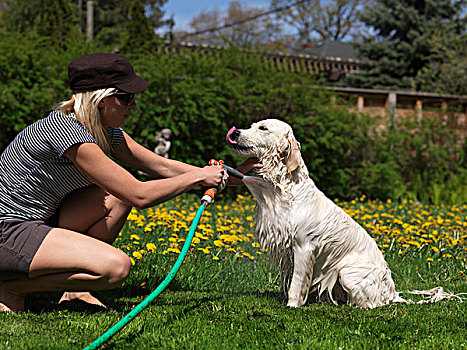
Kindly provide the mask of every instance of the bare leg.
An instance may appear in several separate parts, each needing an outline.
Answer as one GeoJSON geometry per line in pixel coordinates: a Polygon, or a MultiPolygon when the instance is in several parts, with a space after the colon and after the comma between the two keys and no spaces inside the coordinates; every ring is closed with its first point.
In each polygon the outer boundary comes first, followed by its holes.
{"type": "MultiPolygon", "coordinates": [[[[131,209],[130,206],[104,191],[96,186],[91,186],[82,190],[70,194],[62,204],[60,208],[59,227],[66,228],[83,233],[108,243],[112,244],[123,226],[131,209]],[[80,203],[92,203],[94,209],[90,210],[87,206],[80,205],[80,203]]],[[[106,307],[99,300],[87,292],[65,292],[58,303],[61,303],[76,300],[80,300],[87,303],[106,307]]]]}
{"type": "Polygon", "coordinates": [[[53,229],[46,237],[32,261],[28,279],[16,280],[3,282],[0,289],[0,304],[3,304],[3,309],[9,309],[15,311],[24,311],[24,299],[27,294],[33,292],[66,290],[76,292],[112,289],[122,284],[128,276],[131,266],[131,261],[125,253],[101,241],[72,231],[61,229],[53,229]]]}
{"type": "Polygon", "coordinates": [[[30,266],[29,279],[11,281],[0,283],[0,311],[24,311],[24,299],[26,294],[34,292],[67,290],[63,296],[60,302],[78,299],[91,304],[104,305],[87,291],[110,289],[114,288],[121,284],[127,277],[131,264],[127,255],[111,246],[125,222],[131,207],[96,186],[90,187],[76,191],[64,199],[59,211],[58,226],[64,229],[53,229],[49,233],[36,254],[30,266]]]}
{"type": "Polygon", "coordinates": [[[123,226],[132,207],[113,196],[96,186],[91,186],[84,189],[74,192],[65,198],[60,208],[58,227],[80,232],[108,243],[112,244],[123,226]]]}

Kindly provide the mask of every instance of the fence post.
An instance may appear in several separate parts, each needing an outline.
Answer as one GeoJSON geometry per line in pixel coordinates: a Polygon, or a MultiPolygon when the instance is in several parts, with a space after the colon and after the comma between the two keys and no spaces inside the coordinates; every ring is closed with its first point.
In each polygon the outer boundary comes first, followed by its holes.
{"type": "Polygon", "coordinates": [[[358,113],[363,113],[364,109],[364,97],[362,96],[358,96],[357,103],[357,109],[358,113]]]}
{"type": "Polygon", "coordinates": [[[416,110],[417,120],[420,124],[422,120],[422,101],[420,100],[416,100],[415,110],[416,110]]]}
{"type": "Polygon", "coordinates": [[[388,126],[393,126],[395,122],[396,116],[395,117],[395,112],[397,101],[397,94],[394,92],[389,92],[387,99],[386,105],[388,112],[388,126]]]}

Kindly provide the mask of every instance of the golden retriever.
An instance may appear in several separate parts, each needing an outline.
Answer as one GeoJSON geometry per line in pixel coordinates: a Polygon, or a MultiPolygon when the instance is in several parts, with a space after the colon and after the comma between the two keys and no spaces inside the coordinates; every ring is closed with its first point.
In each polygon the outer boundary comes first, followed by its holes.
{"type": "Polygon", "coordinates": [[[310,289],[316,289],[320,298],[324,297],[331,302],[345,302],[364,308],[372,308],[395,302],[406,302],[395,289],[390,269],[376,243],[363,228],[316,187],[301,156],[299,142],[295,139],[292,128],[283,121],[268,119],[253,124],[249,129],[230,129],[226,137],[227,142],[237,154],[247,157],[257,157],[264,166],[257,171],[264,181],[249,181],[247,176],[245,182],[257,201],[257,220],[256,233],[260,243],[268,252],[279,267],[281,275],[281,287],[288,299],[288,307],[300,307],[306,302],[310,289]]]}

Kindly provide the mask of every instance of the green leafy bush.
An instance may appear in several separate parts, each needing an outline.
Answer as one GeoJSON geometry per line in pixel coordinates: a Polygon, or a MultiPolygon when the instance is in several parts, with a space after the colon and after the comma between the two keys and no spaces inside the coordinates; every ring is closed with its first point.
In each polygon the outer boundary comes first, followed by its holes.
{"type": "Polygon", "coordinates": [[[91,49],[90,47],[86,48],[84,41],[79,38],[69,38],[67,46],[72,48],[65,51],[55,47],[51,47],[48,41],[33,31],[19,33],[0,30],[0,150],[3,150],[16,135],[20,131],[30,124],[46,115],[56,103],[70,97],[70,92],[68,88],[67,65],[73,59],[91,49]]]}
{"type": "MultiPolygon", "coordinates": [[[[350,199],[365,193],[370,198],[417,199],[427,202],[464,201],[467,195],[458,188],[465,188],[465,147],[458,147],[450,124],[441,113],[420,123],[415,117],[401,120],[384,132],[377,132],[378,118],[352,113],[340,103],[333,93],[317,84],[311,75],[283,72],[267,67],[261,54],[252,54],[233,47],[214,53],[179,51],[168,54],[161,53],[127,54],[139,74],[151,82],[151,86],[137,98],[137,105],[124,129],[139,142],[151,149],[155,148],[155,132],[168,127],[173,131],[170,157],[203,167],[210,158],[222,159],[233,166],[242,161],[224,142],[226,133],[233,125],[243,128],[260,119],[277,118],[290,123],[302,147],[302,155],[315,182],[331,198],[350,199]]],[[[85,53],[110,51],[103,47],[93,47],[85,44],[84,38],[72,38],[73,44],[67,43],[66,50],[51,48],[33,32],[20,34],[0,32],[0,65],[0,149],[4,148],[21,129],[38,119],[44,117],[54,104],[69,97],[67,66],[71,60],[85,53]]]]}

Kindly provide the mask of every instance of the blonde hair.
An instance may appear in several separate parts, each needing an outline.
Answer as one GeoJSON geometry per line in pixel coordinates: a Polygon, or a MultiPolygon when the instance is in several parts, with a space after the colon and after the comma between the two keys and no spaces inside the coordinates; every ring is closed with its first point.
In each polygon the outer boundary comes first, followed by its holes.
{"type": "Polygon", "coordinates": [[[111,151],[111,145],[105,127],[102,125],[100,112],[98,106],[99,102],[104,98],[113,94],[117,91],[115,88],[109,88],[92,91],[84,92],[75,92],[72,96],[70,100],[62,102],[56,105],[55,109],[60,111],[68,115],[74,112],[76,120],[80,122],[90,133],[94,138],[98,146],[108,155],[111,151]]]}

